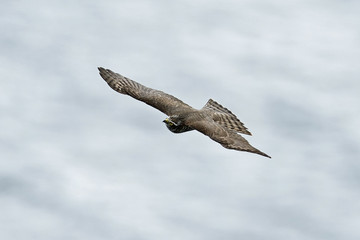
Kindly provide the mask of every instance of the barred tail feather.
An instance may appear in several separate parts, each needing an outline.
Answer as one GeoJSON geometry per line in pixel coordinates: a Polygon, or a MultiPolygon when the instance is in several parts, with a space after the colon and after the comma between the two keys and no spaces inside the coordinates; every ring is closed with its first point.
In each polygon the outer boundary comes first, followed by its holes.
{"type": "Polygon", "coordinates": [[[223,126],[227,128],[243,134],[252,135],[244,125],[232,112],[215,101],[211,99],[209,99],[205,106],[204,105],[203,109],[211,110],[215,113],[213,115],[213,120],[223,126]]]}

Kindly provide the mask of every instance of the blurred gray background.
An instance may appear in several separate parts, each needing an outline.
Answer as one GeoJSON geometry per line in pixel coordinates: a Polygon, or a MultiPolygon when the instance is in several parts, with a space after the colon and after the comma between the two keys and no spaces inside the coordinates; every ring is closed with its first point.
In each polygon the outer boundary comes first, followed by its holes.
{"type": "Polygon", "coordinates": [[[133,240],[186,239],[190,240],[211,239],[296,239],[360,239],[360,234],[360,131],[358,126],[360,119],[360,2],[348,0],[272,0],[206,0],[157,1],[137,0],[107,1],[68,1],[15,0],[1,1],[0,16],[0,110],[0,239],[129,239],[133,240]],[[196,131],[176,135],[167,130],[162,121],[165,117],[162,113],[129,97],[114,92],[98,75],[97,66],[109,68],[148,86],[174,95],[196,108],[201,108],[210,97],[234,112],[253,134],[247,138],[252,145],[272,156],[271,160],[258,155],[226,149],[196,131]]]}

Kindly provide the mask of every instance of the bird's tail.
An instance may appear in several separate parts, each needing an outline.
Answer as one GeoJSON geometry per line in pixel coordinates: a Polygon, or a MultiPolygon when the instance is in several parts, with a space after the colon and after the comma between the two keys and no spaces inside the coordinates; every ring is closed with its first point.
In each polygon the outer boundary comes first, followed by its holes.
{"type": "Polygon", "coordinates": [[[212,115],[214,121],[226,128],[233,130],[239,133],[250,135],[252,135],[244,125],[232,112],[215,101],[211,99],[210,98],[203,108],[205,110],[210,110],[214,113],[212,115]]]}

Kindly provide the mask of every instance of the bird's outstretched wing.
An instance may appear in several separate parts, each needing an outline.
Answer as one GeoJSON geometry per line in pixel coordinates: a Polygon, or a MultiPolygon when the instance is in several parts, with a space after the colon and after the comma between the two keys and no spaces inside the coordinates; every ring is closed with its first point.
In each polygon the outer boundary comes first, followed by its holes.
{"type": "Polygon", "coordinates": [[[110,70],[99,67],[99,72],[101,76],[108,84],[111,88],[120,93],[128,95],[149,105],[155,108],[168,115],[168,116],[175,115],[180,112],[191,110],[193,109],[191,107],[175,97],[158,90],[152,89],[138,83],[132,80],[110,70]]]}
{"type": "Polygon", "coordinates": [[[267,157],[271,158],[270,156],[264,153],[250,145],[247,140],[233,130],[226,128],[212,120],[213,119],[208,118],[190,123],[189,126],[208,136],[213,140],[219,143],[224,147],[230,149],[245,151],[258,154],[267,157]]]}

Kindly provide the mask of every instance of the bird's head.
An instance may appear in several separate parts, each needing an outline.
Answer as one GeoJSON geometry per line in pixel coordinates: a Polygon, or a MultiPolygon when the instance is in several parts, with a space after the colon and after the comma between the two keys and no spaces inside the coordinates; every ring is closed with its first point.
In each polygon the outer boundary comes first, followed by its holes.
{"type": "Polygon", "coordinates": [[[166,124],[166,125],[169,130],[174,133],[180,133],[188,131],[193,130],[193,129],[183,124],[181,120],[176,116],[173,116],[169,117],[162,121],[166,124]]]}
{"type": "Polygon", "coordinates": [[[171,118],[173,117],[169,117],[164,120],[163,121],[166,125],[169,130],[172,131],[172,129],[175,129],[179,124],[177,120],[176,122],[176,119],[171,118]]]}
{"type": "Polygon", "coordinates": [[[174,121],[171,117],[169,117],[164,120],[163,121],[166,125],[166,126],[171,132],[176,133],[178,132],[178,123],[174,121]]]}

